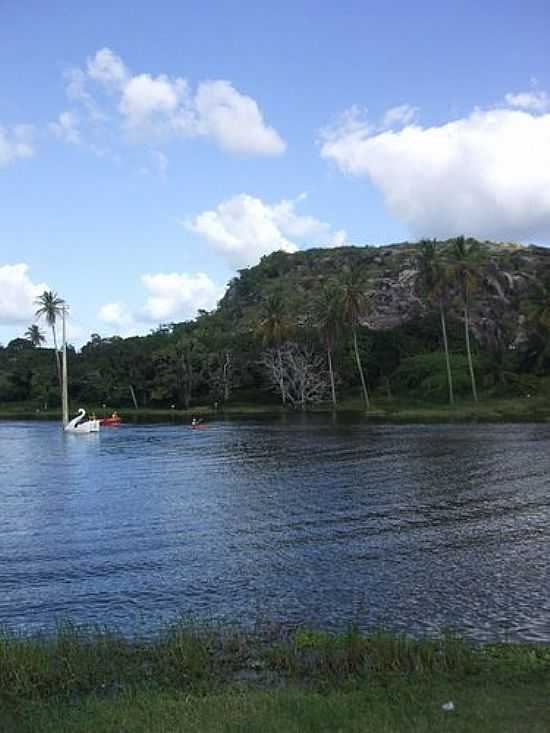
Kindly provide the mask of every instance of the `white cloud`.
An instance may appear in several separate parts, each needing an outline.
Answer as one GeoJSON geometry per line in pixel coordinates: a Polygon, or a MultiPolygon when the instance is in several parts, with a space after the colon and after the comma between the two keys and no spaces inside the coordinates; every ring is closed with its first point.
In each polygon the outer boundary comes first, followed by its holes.
{"type": "Polygon", "coordinates": [[[143,306],[133,311],[124,302],[114,302],[105,304],[100,307],[98,315],[99,319],[110,326],[116,328],[119,334],[128,335],[146,331],[152,323],[179,321],[194,318],[200,309],[212,310],[224,293],[224,288],[215,282],[206,273],[155,273],[142,275],[141,280],[146,292],[146,299],[143,306]]]}
{"type": "Polygon", "coordinates": [[[190,221],[185,222],[186,228],[206,238],[214,248],[225,256],[233,266],[254,265],[262,256],[278,250],[289,252],[297,252],[298,244],[291,239],[308,240],[306,244],[341,244],[345,238],[344,230],[332,234],[329,225],[310,216],[301,216],[295,211],[296,204],[305,198],[304,194],[293,200],[284,200],[275,204],[264,203],[261,199],[242,193],[222,202],[214,209],[203,212],[190,221]]]}
{"type": "Polygon", "coordinates": [[[199,309],[210,310],[214,308],[218,300],[222,297],[224,289],[214,282],[209,276],[204,273],[189,274],[185,273],[158,273],[142,275],[142,281],[149,294],[145,305],[141,312],[145,319],[156,323],[169,320],[188,319],[194,317],[199,309]]]}
{"type": "Polygon", "coordinates": [[[339,247],[344,246],[347,242],[347,234],[346,230],[342,229],[331,234],[328,240],[326,246],[331,247],[339,247]]]}
{"type": "Polygon", "coordinates": [[[0,167],[6,166],[17,159],[24,158],[28,158],[34,156],[34,149],[32,144],[33,128],[29,125],[20,124],[15,126],[10,130],[4,127],[0,126],[0,167]]]}
{"type": "Polygon", "coordinates": [[[162,75],[155,78],[147,74],[140,74],[129,79],[124,87],[119,107],[126,128],[141,135],[166,134],[172,124],[172,118],[176,114],[178,107],[185,99],[187,95],[187,85],[184,79],[170,80],[167,76],[162,75]]]}
{"type": "Polygon", "coordinates": [[[120,302],[113,302],[101,306],[98,315],[100,320],[108,324],[126,329],[129,326],[133,324],[133,318],[126,305],[120,302]]]}
{"type": "Polygon", "coordinates": [[[28,265],[20,263],[18,264],[0,266],[0,324],[27,324],[35,319],[36,304],[35,299],[49,287],[44,283],[36,284],[32,282],[28,275],[28,265]]]}
{"type": "Polygon", "coordinates": [[[429,128],[411,124],[398,131],[377,132],[355,108],[335,126],[322,132],[321,157],[335,162],[342,171],[358,176],[368,177],[382,192],[391,211],[409,226],[414,236],[445,237],[462,233],[482,237],[527,240],[538,237],[550,238],[550,114],[538,115],[519,109],[476,110],[467,117],[429,128]]]}
{"type": "Polygon", "coordinates": [[[76,144],[80,143],[81,139],[79,127],[79,118],[74,112],[66,111],[59,115],[57,122],[50,123],[49,128],[54,135],[60,139],[68,143],[76,144]]]}
{"type": "Polygon", "coordinates": [[[91,78],[113,89],[122,88],[128,79],[129,73],[122,59],[115,54],[108,48],[103,48],[97,52],[94,58],[88,59],[87,66],[87,75],[91,78]]]}
{"type": "Polygon", "coordinates": [[[81,104],[85,109],[92,122],[97,123],[105,122],[108,118],[100,108],[97,102],[87,89],[87,82],[88,78],[85,72],[77,68],[67,70],[64,74],[64,78],[66,83],[66,93],[69,100],[81,104]]]}
{"type": "Polygon", "coordinates": [[[220,80],[200,83],[194,100],[194,105],[198,118],[198,129],[204,134],[212,136],[223,149],[236,153],[275,155],[283,153],[286,148],[286,144],[274,129],[265,125],[262,114],[255,100],[238,92],[230,82],[220,80]]]}
{"type": "Polygon", "coordinates": [[[68,97],[83,105],[94,122],[107,120],[94,96],[97,92],[103,95],[103,104],[108,106],[112,113],[118,114],[121,127],[127,136],[134,141],[150,139],[167,138],[171,136],[211,138],[223,149],[233,153],[246,154],[275,155],[283,153],[287,146],[278,133],[264,122],[262,113],[256,101],[236,90],[228,80],[200,81],[194,94],[185,79],[162,74],[155,76],[148,73],[132,74],[122,59],[107,48],[103,48],[88,60],[86,69],[73,69],[66,74],[68,97]],[[96,85],[93,96],[90,90],[91,85],[96,85]]]}
{"type": "Polygon", "coordinates": [[[532,91],[528,92],[510,93],[505,95],[505,100],[508,106],[538,112],[543,112],[550,109],[550,96],[544,91],[532,91]]]}
{"type": "Polygon", "coordinates": [[[400,126],[404,126],[408,125],[414,121],[419,109],[406,104],[391,108],[387,110],[383,117],[382,126],[383,129],[388,129],[400,126]]]}

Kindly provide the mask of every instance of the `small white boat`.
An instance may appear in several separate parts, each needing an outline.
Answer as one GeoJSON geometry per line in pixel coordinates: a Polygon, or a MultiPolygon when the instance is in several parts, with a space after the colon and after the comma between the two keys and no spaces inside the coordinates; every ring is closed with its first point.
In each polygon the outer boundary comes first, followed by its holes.
{"type": "Polygon", "coordinates": [[[66,326],[66,321],[67,305],[63,304],[62,310],[63,324],[62,370],[62,406],[63,428],[64,432],[76,434],[81,434],[96,433],[100,431],[100,420],[94,418],[82,422],[87,412],[82,408],[79,409],[79,414],[69,422],[68,417],[69,404],[68,395],[67,355],[66,326]]]}
{"type": "Polygon", "coordinates": [[[90,419],[82,423],[82,421],[87,413],[84,409],[80,408],[77,417],[73,418],[64,428],[65,432],[74,433],[86,433],[99,432],[100,428],[100,420],[94,419],[90,419]]]}

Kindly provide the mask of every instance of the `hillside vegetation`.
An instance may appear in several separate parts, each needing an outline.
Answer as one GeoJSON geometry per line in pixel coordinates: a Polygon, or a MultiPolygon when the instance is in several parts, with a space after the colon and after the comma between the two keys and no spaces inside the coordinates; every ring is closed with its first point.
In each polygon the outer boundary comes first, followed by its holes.
{"type": "MultiPolygon", "coordinates": [[[[203,312],[193,321],[161,325],[148,336],[127,338],[92,336],[79,353],[69,350],[70,392],[73,403],[122,407],[137,403],[140,408],[186,408],[217,403],[219,407],[251,402],[305,409],[314,404],[340,405],[343,399],[360,398],[371,408],[380,400],[416,400],[442,404],[451,401],[550,395],[550,251],[540,247],[490,243],[460,238],[443,242],[307,250],[292,254],[277,252],[263,258],[258,265],[239,271],[214,312],[203,312]]],[[[30,327],[25,338],[18,338],[0,349],[0,406],[25,403],[41,410],[59,405],[58,375],[53,349],[43,348],[35,331],[30,327]]]]}

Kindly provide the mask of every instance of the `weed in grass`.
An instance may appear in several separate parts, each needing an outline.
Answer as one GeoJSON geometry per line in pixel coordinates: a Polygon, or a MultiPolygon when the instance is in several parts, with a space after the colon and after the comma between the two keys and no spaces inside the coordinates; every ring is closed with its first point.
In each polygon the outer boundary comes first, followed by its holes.
{"type": "Polygon", "coordinates": [[[396,672],[404,674],[442,672],[474,672],[479,666],[479,655],[461,639],[453,636],[447,636],[440,640],[417,640],[404,636],[396,636],[381,632],[367,637],[363,636],[357,628],[352,627],[346,634],[332,635],[325,632],[301,628],[289,642],[277,644],[268,651],[267,657],[271,665],[292,677],[320,677],[329,679],[359,677],[374,673],[389,673],[396,672]]]}
{"type": "Polygon", "coordinates": [[[170,690],[188,694],[203,695],[222,690],[236,681],[259,686],[276,687],[295,682],[323,689],[393,676],[451,675],[461,678],[484,674],[504,679],[505,675],[525,678],[550,674],[550,649],[545,646],[494,645],[477,648],[452,635],[439,639],[420,640],[380,632],[365,636],[354,626],[341,635],[301,628],[289,636],[284,630],[264,636],[228,627],[208,627],[179,622],[152,640],[127,639],[121,634],[104,629],[86,629],[67,624],[60,626],[54,634],[26,637],[5,632],[0,635],[0,696],[5,700],[79,699],[91,695],[110,697],[142,690],[170,690]]]}

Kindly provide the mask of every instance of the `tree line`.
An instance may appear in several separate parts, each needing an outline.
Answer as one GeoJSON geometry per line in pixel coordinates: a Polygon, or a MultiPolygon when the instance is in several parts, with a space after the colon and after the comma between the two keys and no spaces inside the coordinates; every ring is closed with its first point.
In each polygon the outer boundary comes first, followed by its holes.
{"type": "MultiPolygon", "coordinates": [[[[298,313],[284,287],[284,277],[274,278],[268,290],[260,281],[252,307],[239,317],[222,303],[214,312],[201,311],[194,321],[161,325],[147,336],[126,338],[92,336],[78,353],[70,347],[70,391],[72,399],[91,405],[157,407],[271,400],[302,409],[315,402],[329,401],[335,408],[342,399],[360,397],[368,410],[376,400],[392,398],[417,398],[454,403],[458,396],[479,400],[481,395],[527,395],[544,388],[544,377],[550,373],[550,291],[542,279],[529,284],[529,296],[517,305],[527,334],[519,349],[506,332],[488,347],[472,330],[472,312],[489,289],[498,298],[509,285],[506,272],[494,268],[485,248],[476,240],[459,237],[445,244],[427,239],[419,243],[415,260],[417,293],[423,304],[422,314],[396,328],[376,332],[368,325],[373,313],[372,291],[376,286],[371,274],[359,263],[351,263],[340,272],[328,274],[306,297],[298,313]]],[[[23,336],[0,348],[0,402],[31,402],[41,408],[57,406],[60,394],[60,367],[57,329],[65,300],[51,290],[37,298],[37,323],[30,325],[23,336]],[[51,330],[53,349],[45,348],[42,321],[51,330]]],[[[252,278],[241,277],[241,291],[252,278]]]]}

